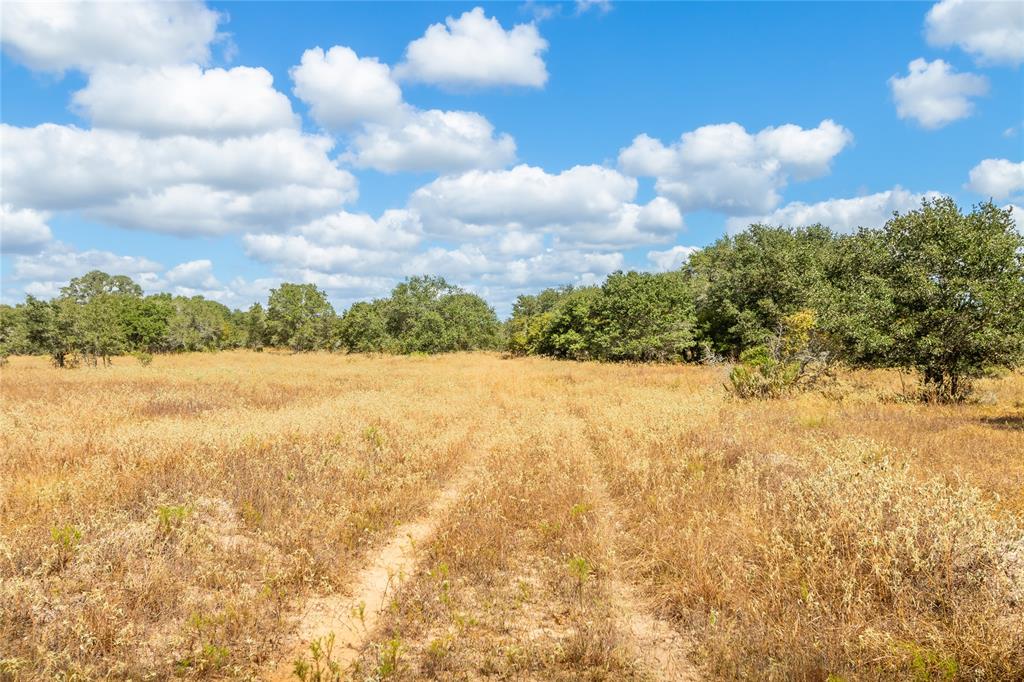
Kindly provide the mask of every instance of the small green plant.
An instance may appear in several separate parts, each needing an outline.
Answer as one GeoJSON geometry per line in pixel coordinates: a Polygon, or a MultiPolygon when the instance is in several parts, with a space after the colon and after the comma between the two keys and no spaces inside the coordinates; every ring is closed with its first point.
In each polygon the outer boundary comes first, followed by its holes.
{"type": "Polygon", "coordinates": [[[593,566],[585,557],[577,555],[570,559],[568,563],[568,571],[570,575],[574,580],[574,588],[581,605],[583,600],[583,594],[585,586],[590,579],[593,573],[593,566]]]}
{"type": "Polygon", "coordinates": [[[574,520],[582,517],[592,510],[592,506],[586,503],[581,502],[573,505],[570,510],[570,515],[574,520]]]}
{"type": "Polygon", "coordinates": [[[383,449],[384,445],[384,437],[379,428],[375,425],[372,425],[365,428],[363,432],[363,438],[374,450],[379,451],[383,449]]]}
{"type": "Polygon", "coordinates": [[[439,599],[444,606],[449,606],[451,602],[451,598],[450,593],[451,583],[449,579],[449,568],[447,562],[440,562],[430,571],[430,575],[437,584],[439,592],[439,599]]]}
{"type": "Polygon", "coordinates": [[[54,565],[59,569],[64,568],[72,559],[82,538],[82,532],[75,527],[69,524],[64,525],[51,528],[50,534],[55,546],[56,553],[54,565]]]}
{"type": "Polygon", "coordinates": [[[157,530],[158,534],[165,537],[171,534],[175,530],[179,528],[191,512],[191,507],[187,505],[159,505],[156,510],[157,522],[157,530]]]}
{"type": "Polygon", "coordinates": [[[386,679],[392,677],[398,672],[400,659],[401,647],[401,640],[397,636],[389,639],[380,647],[378,658],[377,674],[379,678],[386,679]]]}
{"type": "Polygon", "coordinates": [[[333,649],[336,637],[333,632],[323,639],[316,639],[310,643],[310,659],[308,663],[304,657],[294,661],[293,675],[304,682],[339,682],[342,678],[341,664],[333,659],[333,649]]]}
{"type": "Polygon", "coordinates": [[[132,354],[136,359],[140,366],[146,367],[152,364],[153,360],[153,354],[145,351],[137,351],[132,354]]]}

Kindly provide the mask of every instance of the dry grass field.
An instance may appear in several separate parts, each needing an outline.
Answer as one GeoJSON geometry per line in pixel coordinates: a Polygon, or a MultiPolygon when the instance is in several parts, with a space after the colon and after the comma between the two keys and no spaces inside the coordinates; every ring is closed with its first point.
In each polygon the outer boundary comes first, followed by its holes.
{"type": "Polygon", "coordinates": [[[0,371],[0,679],[287,679],[300,657],[306,679],[333,679],[325,659],[337,662],[342,679],[691,680],[1024,679],[1024,375],[982,381],[975,405],[939,406],[902,401],[896,373],[850,373],[828,395],[807,394],[779,401],[741,402],[727,396],[724,368],[580,364],[472,353],[431,358],[236,353],[159,356],[149,368],[124,357],[108,369],[55,371],[41,358],[15,358],[0,371]]]}

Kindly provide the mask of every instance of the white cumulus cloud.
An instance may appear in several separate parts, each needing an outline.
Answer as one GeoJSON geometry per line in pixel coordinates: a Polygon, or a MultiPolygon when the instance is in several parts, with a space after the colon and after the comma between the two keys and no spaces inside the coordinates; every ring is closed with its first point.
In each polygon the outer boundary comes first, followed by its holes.
{"type": "Polygon", "coordinates": [[[1024,62],[1024,4],[1013,0],[944,0],[931,7],[926,18],[926,34],[928,42],[933,45],[946,47],[955,45],[973,56],[978,63],[984,65],[1001,64],[1018,65],[1024,62]]]}
{"type": "Polygon", "coordinates": [[[299,120],[286,96],[273,88],[273,77],[266,69],[246,67],[204,69],[194,64],[153,68],[121,65],[103,66],[91,73],[86,87],[72,95],[73,108],[91,121],[96,127],[135,131],[151,136],[180,134],[206,136],[237,136],[254,134],[281,128],[299,128],[299,120]]]}
{"type": "Polygon", "coordinates": [[[165,273],[165,279],[169,284],[196,289],[212,289],[220,285],[213,273],[213,262],[208,259],[201,259],[182,263],[172,268],[165,273]]]}
{"type": "Polygon", "coordinates": [[[366,167],[387,172],[410,171],[414,172],[429,171],[452,172],[476,168],[487,169],[504,167],[515,160],[516,146],[514,139],[508,134],[495,135],[493,125],[482,115],[473,112],[430,110],[420,111],[409,109],[395,125],[371,124],[354,137],[348,157],[357,167],[366,167]]]}
{"type": "Polygon", "coordinates": [[[325,53],[320,47],[307,50],[303,53],[300,65],[293,67],[290,74],[295,84],[294,94],[310,106],[310,113],[316,121],[327,128],[342,129],[364,122],[390,122],[402,113],[402,90],[393,80],[388,66],[379,62],[376,58],[360,57],[350,48],[343,46],[333,46],[325,53]]]}
{"type": "Polygon", "coordinates": [[[455,87],[480,87],[506,85],[533,87],[542,87],[549,77],[542,56],[548,45],[534,24],[519,24],[506,31],[495,17],[488,18],[481,7],[463,13],[459,18],[448,17],[443,24],[432,24],[422,37],[407,45],[405,60],[394,69],[399,78],[455,87]]]}
{"type": "Polygon", "coordinates": [[[1024,191],[1024,162],[1013,162],[1006,159],[985,159],[970,170],[967,188],[978,194],[998,200],[1007,199],[1024,191]]]}
{"type": "Polygon", "coordinates": [[[957,120],[968,117],[974,112],[974,104],[970,99],[985,95],[989,88],[988,80],[984,76],[968,73],[956,73],[948,63],[940,59],[929,62],[920,57],[909,63],[907,76],[893,76],[888,80],[897,109],[897,115],[902,119],[914,119],[925,129],[937,129],[957,120]]]}
{"type": "Polygon", "coordinates": [[[879,228],[896,212],[904,212],[919,208],[923,199],[941,196],[936,192],[914,193],[897,186],[890,190],[853,198],[836,198],[814,203],[792,202],[768,214],[729,218],[726,229],[731,233],[740,232],[752,224],[762,224],[791,227],[798,227],[821,224],[838,232],[854,232],[858,227],[879,228]]]}
{"type": "Polygon", "coordinates": [[[502,232],[548,232],[569,243],[617,245],[664,240],[683,226],[682,216],[672,203],[659,196],[644,206],[633,203],[637,190],[637,181],[614,170],[599,166],[577,166],[557,174],[549,173],[540,168],[521,164],[507,171],[472,171],[459,175],[442,177],[415,191],[410,199],[410,207],[418,211],[427,232],[470,238],[502,232]]]}
{"type": "Polygon", "coordinates": [[[357,196],[356,179],[327,156],[335,143],[329,138],[283,129],[257,135],[220,140],[180,136],[148,138],[132,133],[104,130],[83,130],[76,127],[47,124],[24,129],[4,124],[0,127],[5,145],[0,171],[6,199],[15,205],[38,210],[81,210],[84,215],[124,227],[179,234],[220,234],[259,226],[279,229],[326,214],[357,196]]]}
{"type": "Polygon", "coordinates": [[[660,141],[645,134],[638,135],[629,146],[619,151],[619,166],[627,175],[656,177],[656,191],[675,202],[684,211],[707,209],[738,215],[768,211],[775,207],[780,199],[779,192],[791,179],[804,180],[828,174],[833,158],[853,140],[849,130],[830,120],[824,120],[815,128],[807,129],[791,124],[766,128],[753,134],[737,123],[708,125],[683,134],[679,141],[667,146],[660,141]]]}
{"type": "Polygon", "coordinates": [[[191,62],[206,63],[210,56],[210,45],[217,37],[217,26],[222,16],[196,1],[172,2],[8,2],[3,2],[3,20],[0,24],[0,39],[9,55],[33,69],[60,73],[71,68],[87,71],[104,64],[164,65],[191,62]]]}
{"type": "Polygon", "coordinates": [[[661,272],[665,272],[679,269],[682,265],[686,263],[692,254],[700,250],[700,248],[693,246],[677,245],[665,250],[656,250],[648,251],[646,255],[648,260],[652,265],[654,270],[661,272]]]}
{"type": "Polygon", "coordinates": [[[10,204],[0,204],[0,253],[27,253],[39,251],[52,240],[52,234],[47,222],[49,215],[45,212],[41,212],[28,209],[14,209],[10,204]]]}

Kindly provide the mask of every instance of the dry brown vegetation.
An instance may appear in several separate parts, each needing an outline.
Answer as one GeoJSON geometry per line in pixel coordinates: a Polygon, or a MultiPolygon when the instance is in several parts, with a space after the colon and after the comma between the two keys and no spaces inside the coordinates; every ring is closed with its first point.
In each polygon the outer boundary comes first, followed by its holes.
{"type": "Polygon", "coordinates": [[[360,631],[344,674],[357,679],[859,679],[1024,679],[1024,375],[983,381],[975,405],[939,406],[902,401],[895,373],[850,373],[827,395],[809,393],[777,401],[743,402],[727,396],[724,368],[579,364],[478,354],[429,358],[237,353],[159,357],[149,368],[121,358],[110,369],[57,371],[40,358],[15,358],[1,370],[3,403],[0,442],[0,678],[256,678],[290,665],[310,603],[347,597],[402,524],[428,519],[430,528],[401,572],[388,581],[380,599],[349,615],[360,631]],[[454,500],[442,510],[434,502],[447,491],[454,500]]]}

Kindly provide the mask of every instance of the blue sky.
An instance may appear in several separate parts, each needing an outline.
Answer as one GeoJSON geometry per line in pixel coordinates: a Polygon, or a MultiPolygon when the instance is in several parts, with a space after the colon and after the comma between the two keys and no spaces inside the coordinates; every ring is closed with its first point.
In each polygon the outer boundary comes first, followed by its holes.
{"type": "Polygon", "coordinates": [[[281,281],[310,281],[326,289],[339,310],[355,300],[383,295],[403,276],[430,271],[483,295],[504,315],[517,294],[556,284],[596,282],[612,270],[676,268],[688,253],[754,221],[793,225],[822,222],[840,230],[879,226],[893,210],[909,210],[930,193],[950,194],[965,206],[990,197],[1007,206],[1024,204],[1024,4],[946,0],[940,3],[266,3],[2,4],[2,300],[53,295],[68,278],[95,268],[132,275],[149,290],[205,295],[237,308],[261,299],[281,281]]]}

